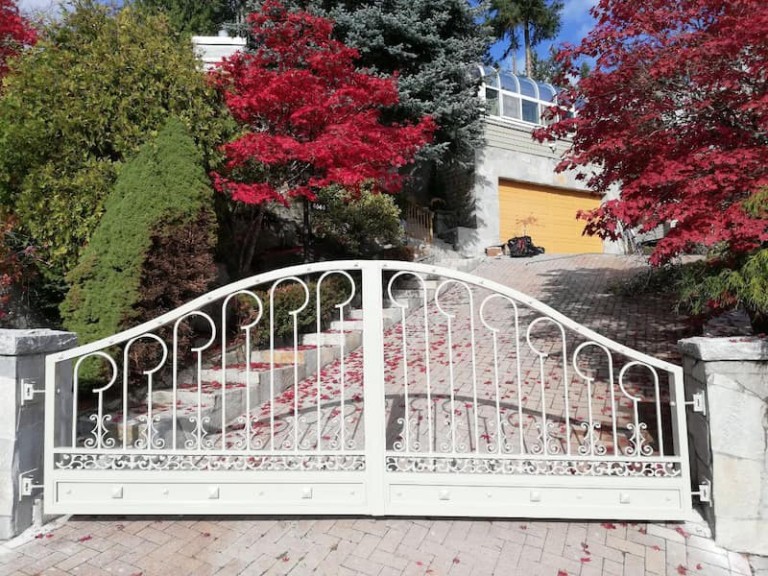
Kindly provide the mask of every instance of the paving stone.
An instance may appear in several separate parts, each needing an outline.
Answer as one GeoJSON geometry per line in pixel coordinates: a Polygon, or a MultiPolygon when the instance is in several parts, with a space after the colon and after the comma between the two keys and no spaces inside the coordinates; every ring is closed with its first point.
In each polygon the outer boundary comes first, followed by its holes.
{"type": "MultiPolygon", "coordinates": [[[[614,523],[615,529],[606,529],[601,522],[544,522],[528,520],[484,520],[413,518],[296,518],[288,520],[269,518],[103,518],[73,517],[50,530],[52,537],[0,543],[0,574],[28,575],[28,568],[46,565],[54,576],[105,576],[105,567],[134,568],[144,576],[252,575],[271,574],[349,576],[354,574],[441,576],[460,574],[511,576],[562,576],[561,570],[572,576],[627,576],[639,574],[679,576],[677,566],[687,567],[687,576],[752,576],[745,557],[720,550],[703,529],[687,524],[614,523]],[[676,528],[692,534],[687,539],[676,528]]],[[[531,294],[576,320],[620,342],[667,360],[677,360],[676,340],[682,333],[681,322],[657,301],[650,305],[641,298],[621,299],[605,297],[608,284],[637,270],[638,264],[625,259],[595,255],[533,263],[500,261],[480,268],[479,273],[531,294]]],[[[472,373],[461,376],[471,381],[472,373]]]]}

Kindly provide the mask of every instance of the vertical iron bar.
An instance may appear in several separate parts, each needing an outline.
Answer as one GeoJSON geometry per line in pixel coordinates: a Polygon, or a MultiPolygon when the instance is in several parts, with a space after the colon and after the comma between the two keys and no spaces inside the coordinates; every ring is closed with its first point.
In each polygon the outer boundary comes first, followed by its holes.
{"type": "Polygon", "coordinates": [[[368,474],[369,504],[369,513],[375,516],[385,515],[386,510],[385,489],[386,463],[386,410],[384,376],[385,367],[384,362],[383,329],[382,266],[372,261],[362,263],[363,281],[363,314],[366,319],[363,330],[364,382],[363,386],[365,431],[364,437],[365,465],[368,474]]]}
{"type": "Polygon", "coordinates": [[[429,452],[432,453],[434,449],[432,414],[431,385],[430,360],[429,326],[428,317],[428,300],[426,284],[422,284],[423,292],[423,309],[424,323],[425,345],[425,361],[427,385],[427,410],[429,446],[429,452]]]}

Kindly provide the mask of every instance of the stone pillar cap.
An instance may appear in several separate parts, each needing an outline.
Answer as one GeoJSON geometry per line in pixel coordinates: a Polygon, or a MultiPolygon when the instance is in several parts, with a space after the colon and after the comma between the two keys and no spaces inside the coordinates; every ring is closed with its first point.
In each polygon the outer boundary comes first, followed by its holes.
{"type": "Polygon", "coordinates": [[[0,356],[18,356],[48,353],[52,353],[73,348],[77,343],[77,337],[76,333],[47,329],[26,329],[22,330],[6,329],[0,329],[0,356]]]}
{"type": "Polygon", "coordinates": [[[719,338],[697,337],[680,340],[679,345],[681,352],[685,355],[705,361],[768,361],[768,338],[755,336],[746,336],[742,337],[723,337],[719,338]]]}

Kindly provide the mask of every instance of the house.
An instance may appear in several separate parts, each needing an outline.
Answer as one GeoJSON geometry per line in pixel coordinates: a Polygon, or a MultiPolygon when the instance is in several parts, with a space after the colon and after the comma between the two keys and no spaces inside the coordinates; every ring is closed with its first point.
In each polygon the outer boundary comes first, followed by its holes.
{"type": "MultiPolygon", "coordinates": [[[[552,144],[535,142],[531,135],[533,130],[544,123],[542,116],[545,109],[554,103],[557,91],[552,85],[488,67],[475,65],[470,70],[481,83],[480,95],[486,104],[487,113],[484,122],[485,146],[476,151],[473,174],[443,174],[443,187],[447,190],[452,210],[462,212],[458,219],[447,226],[449,240],[463,256],[479,256],[490,246],[502,244],[511,237],[525,235],[531,236],[535,245],[543,247],[549,254],[594,253],[624,253],[624,244],[583,235],[584,222],[576,219],[577,211],[597,208],[605,198],[588,191],[583,181],[577,180],[574,173],[556,173],[555,168],[567,147],[567,142],[552,144]]],[[[246,39],[221,34],[213,37],[193,36],[192,41],[207,70],[212,68],[224,58],[245,47],[246,39]]],[[[433,243],[432,214],[428,209],[409,204],[404,215],[407,230],[412,231],[411,235],[423,242],[433,243]]],[[[438,224],[437,229],[447,230],[438,224]]]]}
{"type": "Polygon", "coordinates": [[[202,62],[205,70],[210,70],[216,67],[225,58],[230,57],[246,47],[246,38],[240,37],[230,37],[225,30],[221,30],[218,36],[192,36],[192,42],[195,52],[202,62]]]}
{"type": "Polygon", "coordinates": [[[475,66],[471,72],[481,80],[481,96],[486,103],[487,114],[484,123],[485,146],[476,152],[474,177],[471,181],[470,202],[473,212],[468,225],[457,229],[456,241],[457,249],[467,255],[481,255],[486,247],[499,244],[514,236],[530,235],[535,245],[544,247],[547,253],[623,253],[622,244],[582,235],[584,222],[576,219],[576,211],[597,208],[605,198],[588,191],[583,181],[576,180],[574,173],[556,173],[555,168],[567,147],[567,142],[539,143],[531,138],[532,130],[544,124],[542,112],[553,104],[557,91],[552,85],[488,67],[475,66]]]}

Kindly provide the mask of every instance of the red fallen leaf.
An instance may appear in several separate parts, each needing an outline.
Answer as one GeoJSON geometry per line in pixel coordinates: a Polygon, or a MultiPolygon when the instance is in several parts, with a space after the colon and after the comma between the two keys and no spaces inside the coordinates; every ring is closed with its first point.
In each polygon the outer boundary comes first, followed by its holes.
{"type": "Polygon", "coordinates": [[[35,539],[40,539],[44,538],[44,534],[40,533],[34,536],[35,539]]]}
{"type": "Polygon", "coordinates": [[[647,534],[647,528],[644,527],[640,527],[638,531],[642,534],[647,534]]]}
{"type": "Polygon", "coordinates": [[[90,535],[86,535],[78,539],[78,542],[84,542],[92,540],[92,536],[90,535]]]}
{"type": "Polygon", "coordinates": [[[591,562],[591,558],[587,557],[581,557],[580,560],[581,563],[586,563],[591,562]]]}
{"type": "Polygon", "coordinates": [[[523,530],[527,530],[527,525],[520,525],[519,528],[523,530]]]}
{"type": "Polygon", "coordinates": [[[681,564],[677,566],[676,570],[678,574],[683,576],[687,574],[688,570],[686,567],[681,564]]]}
{"type": "Polygon", "coordinates": [[[615,530],[617,528],[613,523],[607,522],[606,523],[602,523],[601,526],[605,529],[611,530],[615,530]]]}
{"type": "Polygon", "coordinates": [[[704,568],[703,567],[701,563],[697,563],[696,568],[699,572],[700,571],[704,568]]]}
{"type": "Polygon", "coordinates": [[[49,532],[50,533],[46,533],[45,538],[48,539],[53,538],[53,533],[49,532]]]}
{"type": "Polygon", "coordinates": [[[565,570],[559,570],[557,574],[557,576],[568,576],[568,572],[565,570]]]}
{"type": "Polygon", "coordinates": [[[204,532],[203,531],[202,536],[206,537],[210,537],[212,535],[208,532],[204,532]]]}
{"type": "Polygon", "coordinates": [[[282,559],[283,562],[286,563],[290,561],[288,560],[290,560],[288,556],[283,556],[282,559]]]}
{"type": "Polygon", "coordinates": [[[452,564],[460,564],[460,559],[458,557],[454,557],[452,562],[454,563],[452,564]]]}
{"type": "Polygon", "coordinates": [[[685,538],[689,538],[690,536],[690,534],[681,527],[679,526],[678,525],[675,529],[676,532],[681,535],[685,538]]]}
{"type": "Polygon", "coordinates": [[[421,561],[416,561],[416,565],[419,566],[423,566],[423,562],[421,561]]]}
{"type": "Polygon", "coordinates": [[[653,544],[652,549],[656,551],[660,551],[661,549],[658,545],[654,545],[653,544]]]}
{"type": "Polygon", "coordinates": [[[131,574],[129,575],[131,576],[143,576],[143,572],[136,572],[131,574]]]}

